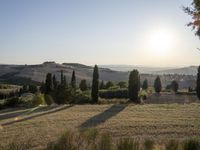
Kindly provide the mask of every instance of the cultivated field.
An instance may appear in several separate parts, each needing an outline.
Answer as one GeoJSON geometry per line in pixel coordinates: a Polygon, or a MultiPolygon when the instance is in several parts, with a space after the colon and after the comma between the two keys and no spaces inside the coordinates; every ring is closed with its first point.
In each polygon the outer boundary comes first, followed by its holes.
{"type": "Polygon", "coordinates": [[[147,104],[143,105],[125,104],[97,105],[65,105],[52,108],[42,107],[38,107],[34,109],[29,109],[7,110],[0,111],[0,144],[5,144],[9,142],[18,140],[23,141],[31,140],[36,150],[37,149],[41,149],[45,147],[48,142],[56,140],[65,130],[69,129],[76,130],[95,127],[101,130],[101,132],[105,131],[110,132],[113,138],[116,139],[122,137],[131,137],[143,140],[147,138],[154,139],[159,142],[170,139],[176,139],[181,140],[189,138],[200,138],[200,103],[192,103],[190,104],[147,104]]]}

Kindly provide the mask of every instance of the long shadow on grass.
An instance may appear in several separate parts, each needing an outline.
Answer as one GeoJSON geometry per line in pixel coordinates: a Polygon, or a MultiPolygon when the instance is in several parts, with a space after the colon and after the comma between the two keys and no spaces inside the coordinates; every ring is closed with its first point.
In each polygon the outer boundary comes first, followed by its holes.
{"type": "MultiPolygon", "coordinates": [[[[74,106],[72,105],[67,105],[69,106],[65,106],[51,110],[46,112],[34,115],[27,117],[25,117],[25,115],[29,115],[31,113],[26,114],[22,116],[18,116],[16,117],[18,118],[13,121],[8,122],[1,124],[1,126],[5,126],[20,122],[26,121],[31,119],[39,117],[50,114],[64,110],[70,108],[74,106]]],[[[38,110],[35,112],[42,112],[43,108],[42,110],[38,110]]]]}
{"type": "Polygon", "coordinates": [[[112,117],[116,115],[125,109],[128,105],[126,104],[119,104],[115,105],[111,106],[111,107],[100,114],[97,115],[89,119],[80,125],[79,128],[83,128],[83,129],[85,128],[96,127],[96,126],[105,122],[112,117]]]}

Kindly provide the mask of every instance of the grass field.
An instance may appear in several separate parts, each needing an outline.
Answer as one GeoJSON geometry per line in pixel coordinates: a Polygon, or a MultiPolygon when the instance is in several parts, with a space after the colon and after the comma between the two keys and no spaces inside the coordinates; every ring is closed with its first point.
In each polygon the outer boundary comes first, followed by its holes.
{"type": "Polygon", "coordinates": [[[147,138],[153,139],[157,141],[161,141],[168,139],[176,139],[181,140],[189,138],[200,138],[200,103],[192,103],[190,104],[150,104],[142,105],[124,104],[102,105],[66,105],[53,108],[43,107],[39,107],[32,109],[26,109],[4,110],[0,111],[0,144],[4,145],[15,140],[23,141],[30,140],[36,149],[41,149],[45,147],[48,142],[56,140],[62,133],[68,129],[76,130],[95,127],[99,129],[101,133],[102,131],[110,132],[113,138],[116,139],[122,137],[131,137],[136,138],[139,140],[143,140],[147,138]]]}

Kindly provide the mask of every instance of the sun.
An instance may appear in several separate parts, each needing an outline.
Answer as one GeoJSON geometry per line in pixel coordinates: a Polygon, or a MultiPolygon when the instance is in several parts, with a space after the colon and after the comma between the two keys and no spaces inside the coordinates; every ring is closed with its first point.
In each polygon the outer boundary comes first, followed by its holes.
{"type": "Polygon", "coordinates": [[[173,37],[171,32],[165,29],[158,29],[154,31],[149,35],[148,41],[149,39],[149,47],[151,52],[157,55],[165,55],[172,49],[173,45],[173,37]]]}

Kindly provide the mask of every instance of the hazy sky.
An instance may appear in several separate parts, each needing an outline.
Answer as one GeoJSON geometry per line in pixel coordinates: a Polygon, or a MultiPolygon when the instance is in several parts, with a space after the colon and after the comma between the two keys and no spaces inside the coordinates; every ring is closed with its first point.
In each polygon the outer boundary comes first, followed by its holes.
{"type": "Polygon", "coordinates": [[[58,62],[77,62],[90,65],[97,64],[125,64],[134,65],[157,66],[177,66],[200,65],[200,52],[195,48],[200,47],[200,41],[186,25],[190,20],[190,17],[182,11],[181,7],[190,5],[191,0],[100,0],[0,0],[0,63],[13,64],[13,63],[22,64],[30,64],[41,63],[50,60],[58,62]],[[164,54],[158,51],[152,50],[151,43],[151,37],[157,34],[158,30],[164,31],[166,35],[170,34],[170,41],[168,38],[168,43],[164,43],[158,40],[157,50],[160,43],[161,49],[167,45],[168,47],[164,54]]]}

